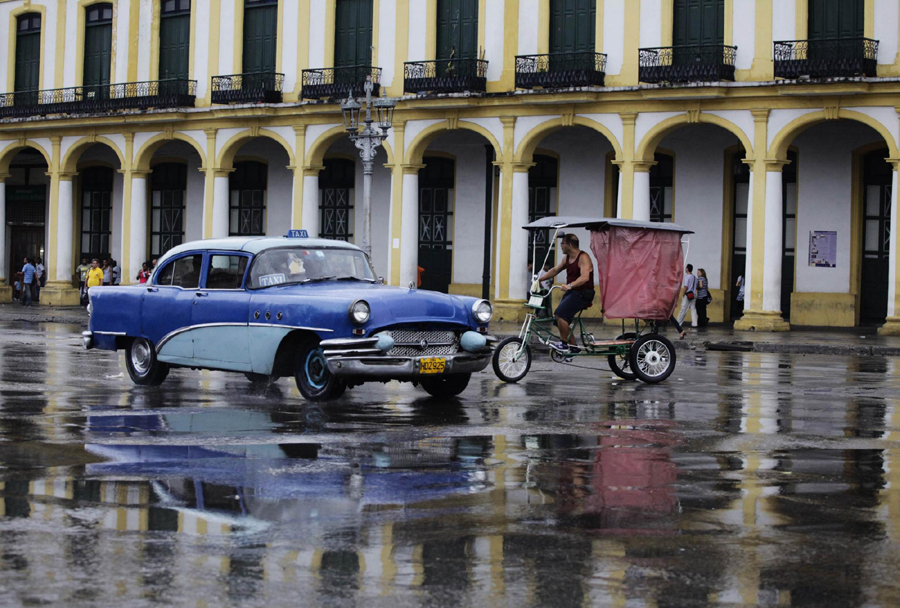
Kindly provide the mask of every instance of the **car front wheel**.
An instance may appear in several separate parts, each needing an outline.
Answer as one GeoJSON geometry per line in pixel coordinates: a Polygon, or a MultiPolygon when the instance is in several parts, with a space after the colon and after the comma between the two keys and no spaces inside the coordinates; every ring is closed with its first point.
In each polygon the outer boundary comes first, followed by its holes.
{"type": "Polygon", "coordinates": [[[327,401],[339,398],[346,391],[346,385],[330,373],[322,350],[316,342],[306,342],[298,351],[295,367],[295,378],[298,389],[307,401],[327,401]]]}
{"type": "Polygon", "coordinates": [[[448,398],[457,396],[465,390],[472,374],[464,373],[425,379],[420,380],[422,387],[429,395],[439,398],[448,398]]]}
{"type": "Polygon", "coordinates": [[[135,384],[145,386],[159,386],[166,378],[170,367],[165,363],[158,361],[154,346],[149,340],[142,338],[135,338],[128,346],[126,350],[126,366],[130,377],[135,384]]]}

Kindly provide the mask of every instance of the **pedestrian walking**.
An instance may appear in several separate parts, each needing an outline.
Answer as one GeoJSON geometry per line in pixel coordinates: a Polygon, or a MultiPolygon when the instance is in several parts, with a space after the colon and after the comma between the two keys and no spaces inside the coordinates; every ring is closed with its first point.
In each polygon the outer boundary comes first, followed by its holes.
{"type": "Polygon", "coordinates": [[[76,269],[76,275],[78,279],[80,298],[83,305],[86,301],[87,297],[86,287],[85,286],[88,272],[90,268],[87,258],[82,258],[81,263],[76,269]]]}
{"type": "Polygon", "coordinates": [[[94,258],[91,263],[91,266],[86,277],[86,291],[93,287],[99,286],[103,285],[104,279],[104,272],[101,267],[98,259],[94,258]]]}
{"type": "Polygon", "coordinates": [[[682,325],[688,311],[692,313],[691,325],[695,328],[699,325],[696,310],[696,278],[693,274],[693,265],[687,264],[682,286],[684,288],[681,306],[677,319],[678,324],[682,325]]]}
{"type": "Polygon", "coordinates": [[[145,284],[149,279],[151,275],[149,268],[149,264],[146,262],[142,264],[142,269],[138,273],[136,277],[137,281],[141,284],[145,284]]]}
{"type": "Polygon", "coordinates": [[[699,327],[707,327],[709,320],[707,313],[707,307],[711,300],[708,285],[709,284],[705,269],[698,267],[696,281],[696,308],[699,327]]]}
{"type": "Polygon", "coordinates": [[[25,258],[23,259],[24,265],[22,271],[23,275],[22,284],[22,305],[28,307],[32,306],[33,292],[35,280],[36,270],[33,259],[25,258]]]}
{"type": "Polygon", "coordinates": [[[120,269],[116,260],[111,260],[110,265],[112,267],[111,274],[111,281],[112,285],[120,285],[121,279],[121,273],[120,269]]]}
{"type": "Polygon", "coordinates": [[[45,274],[45,268],[41,257],[38,257],[36,261],[35,268],[34,295],[34,302],[40,302],[40,291],[46,281],[45,274]]]}
{"type": "Polygon", "coordinates": [[[104,259],[102,263],[101,269],[103,273],[103,285],[108,286],[112,284],[112,269],[109,259],[104,259]]]}

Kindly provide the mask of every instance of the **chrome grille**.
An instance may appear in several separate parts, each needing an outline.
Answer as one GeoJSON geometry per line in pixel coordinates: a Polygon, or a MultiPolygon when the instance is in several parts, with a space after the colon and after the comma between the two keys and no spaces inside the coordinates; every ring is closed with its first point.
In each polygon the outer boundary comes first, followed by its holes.
{"type": "Polygon", "coordinates": [[[393,330],[389,332],[395,342],[395,347],[388,352],[386,356],[437,356],[455,354],[458,350],[459,345],[457,336],[453,331],[439,330],[435,331],[403,330],[393,330]],[[428,343],[424,350],[421,345],[423,339],[428,343]]]}

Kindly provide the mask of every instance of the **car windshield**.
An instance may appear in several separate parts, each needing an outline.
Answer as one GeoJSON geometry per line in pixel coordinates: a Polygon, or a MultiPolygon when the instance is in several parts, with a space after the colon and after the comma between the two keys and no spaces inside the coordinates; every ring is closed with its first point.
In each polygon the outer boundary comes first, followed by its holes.
{"type": "Polygon", "coordinates": [[[374,273],[366,257],[361,251],[349,249],[324,249],[292,247],[267,250],[257,255],[251,268],[248,287],[253,288],[261,288],[290,283],[303,283],[333,280],[352,280],[370,282],[375,282],[374,273]]]}

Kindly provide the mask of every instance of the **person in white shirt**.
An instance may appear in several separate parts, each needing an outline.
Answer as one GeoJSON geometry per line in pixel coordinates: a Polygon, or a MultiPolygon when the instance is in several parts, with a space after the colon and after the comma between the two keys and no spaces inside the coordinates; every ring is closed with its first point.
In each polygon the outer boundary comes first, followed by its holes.
{"type": "Polygon", "coordinates": [[[116,260],[111,260],[110,264],[112,268],[111,275],[112,285],[119,285],[121,280],[121,274],[120,269],[116,260]]]}
{"type": "Polygon", "coordinates": [[[684,288],[681,306],[677,319],[679,325],[682,325],[689,309],[692,314],[691,324],[695,329],[698,325],[698,320],[696,310],[696,278],[693,274],[693,266],[688,263],[683,280],[682,287],[684,288]]]}

